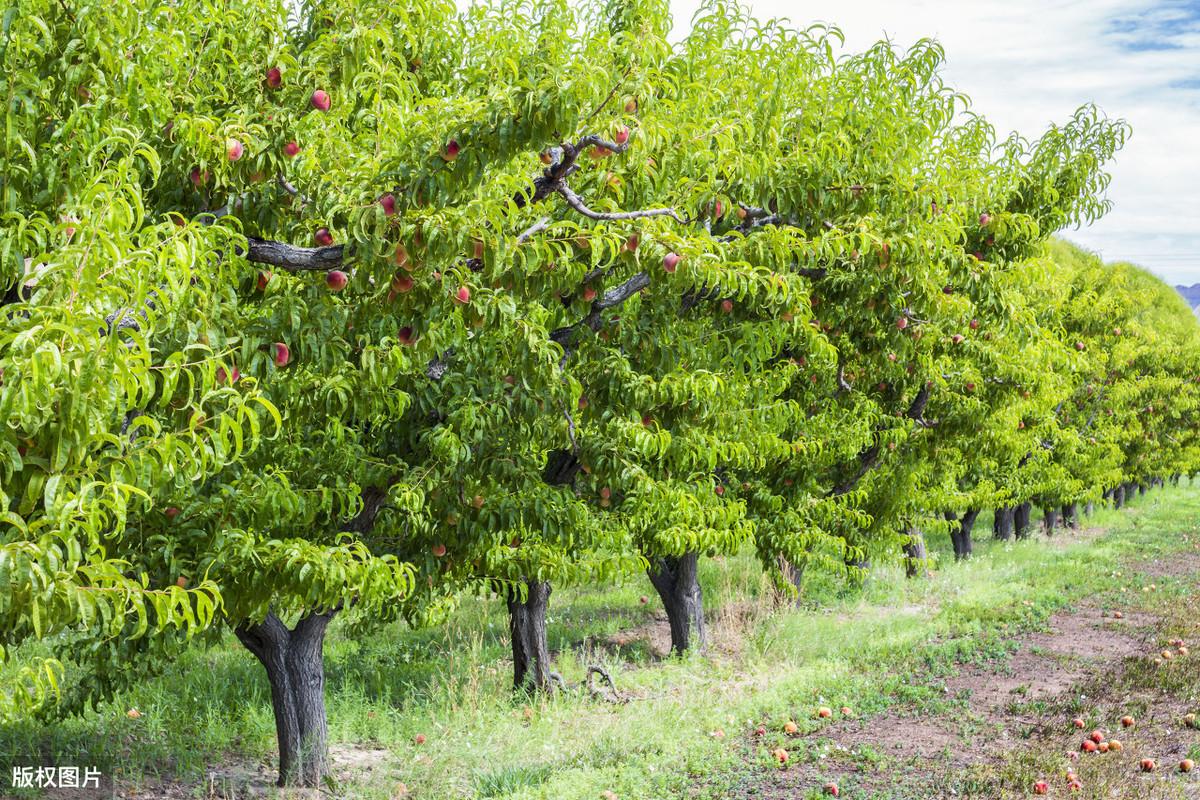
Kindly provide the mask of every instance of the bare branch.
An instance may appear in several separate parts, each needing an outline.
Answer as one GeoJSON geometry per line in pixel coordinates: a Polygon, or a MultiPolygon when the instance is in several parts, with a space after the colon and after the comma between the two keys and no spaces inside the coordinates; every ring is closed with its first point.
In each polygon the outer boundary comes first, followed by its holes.
{"type": "Polygon", "coordinates": [[[590,209],[576,193],[563,183],[554,188],[558,193],[562,195],[569,206],[582,215],[591,219],[599,221],[621,221],[658,216],[668,216],[681,224],[688,224],[673,208],[666,208],[650,209],[628,212],[598,212],[590,209]]]}
{"type": "Polygon", "coordinates": [[[574,324],[556,329],[550,335],[550,339],[561,345],[565,352],[564,359],[569,355],[574,334],[580,326],[585,325],[595,331],[602,326],[602,312],[618,306],[649,285],[650,279],[647,273],[639,272],[617,286],[607,290],[593,301],[588,315],[574,324]]]}
{"type": "Polygon", "coordinates": [[[593,313],[611,308],[619,305],[648,286],[650,281],[649,275],[644,272],[639,272],[621,284],[607,291],[593,302],[593,313]]]}
{"type": "Polygon", "coordinates": [[[843,357],[839,350],[838,357],[837,372],[836,379],[837,387],[835,390],[835,396],[843,392],[852,392],[852,386],[845,380],[843,357]]]}
{"type": "Polygon", "coordinates": [[[612,99],[618,90],[624,83],[632,71],[634,65],[631,63],[626,69],[619,80],[613,85],[609,93],[604,100],[591,112],[584,118],[583,122],[586,123],[596,116],[612,99]]]}
{"type": "Polygon", "coordinates": [[[300,200],[302,205],[310,202],[310,198],[300,193],[298,189],[281,175],[277,175],[277,183],[284,191],[300,200]]]}
{"type": "Polygon", "coordinates": [[[563,407],[563,414],[568,423],[568,437],[571,443],[572,452],[577,454],[579,450],[578,444],[576,438],[576,430],[574,421],[567,408],[563,407]]]}
{"type": "Polygon", "coordinates": [[[521,244],[538,234],[544,231],[548,228],[550,221],[550,217],[542,217],[535,223],[520,234],[517,238],[516,243],[521,244]]]}
{"type": "Polygon", "coordinates": [[[267,264],[289,271],[326,271],[342,267],[344,259],[344,245],[335,245],[327,247],[311,248],[299,247],[284,243],[248,237],[248,247],[245,257],[251,262],[267,264]]]}

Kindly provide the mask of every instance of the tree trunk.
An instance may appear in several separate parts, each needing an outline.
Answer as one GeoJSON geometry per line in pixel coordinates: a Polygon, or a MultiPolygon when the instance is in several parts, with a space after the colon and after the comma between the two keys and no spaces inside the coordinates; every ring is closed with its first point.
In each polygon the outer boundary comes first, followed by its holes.
{"type": "Polygon", "coordinates": [[[1120,509],[1124,506],[1126,497],[1125,496],[1125,488],[1124,483],[1116,487],[1113,492],[1113,505],[1115,509],[1120,509]]]}
{"type": "Polygon", "coordinates": [[[864,587],[870,575],[871,561],[864,555],[860,557],[852,556],[848,551],[844,556],[843,560],[846,568],[848,584],[861,588],[864,587]]]}
{"type": "Polygon", "coordinates": [[[1095,508],[1094,501],[1089,500],[1085,506],[1085,515],[1090,516],[1094,514],[1095,508]]]}
{"type": "Polygon", "coordinates": [[[794,595],[790,598],[793,604],[798,607],[801,603],[801,591],[804,568],[803,565],[798,566],[782,555],[779,555],[777,559],[782,576],[794,588],[794,595]]]}
{"type": "Polygon", "coordinates": [[[547,640],[546,615],[551,586],[548,581],[535,581],[525,580],[526,593],[524,599],[513,589],[507,600],[514,667],[514,689],[523,689],[531,693],[552,691],[552,681],[547,640]]]}
{"type": "Polygon", "coordinates": [[[1063,526],[1067,528],[1076,530],[1080,528],[1078,503],[1070,503],[1062,507],[1061,512],[1063,526]]]}
{"type": "Polygon", "coordinates": [[[951,530],[951,537],[956,560],[968,559],[973,553],[972,534],[977,517],[980,513],[978,509],[969,509],[963,515],[960,523],[953,514],[948,514],[948,519],[957,523],[951,530]]]}
{"type": "Polygon", "coordinates": [[[904,561],[906,576],[910,578],[916,577],[922,573],[926,568],[928,560],[925,542],[921,531],[914,528],[907,531],[907,540],[903,547],[905,557],[904,561]]]}
{"type": "Polygon", "coordinates": [[[1024,539],[1030,534],[1031,503],[1027,501],[1016,507],[1014,511],[1014,528],[1016,539],[1024,539]]]}
{"type": "Polygon", "coordinates": [[[689,552],[680,557],[664,557],[653,560],[648,570],[648,575],[663,603],[669,620],[673,653],[680,654],[687,652],[693,645],[692,634],[695,633],[695,644],[702,653],[706,647],[707,639],[702,602],[702,592],[698,579],[698,552],[689,552]]]}
{"type": "Polygon", "coordinates": [[[326,628],[336,612],[310,614],[301,618],[291,630],[272,612],[259,624],[243,623],[235,628],[236,637],[265,667],[270,684],[279,750],[279,786],[319,787],[329,769],[327,743],[328,736],[324,697],[323,641],[326,628]]]}
{"type": "Polygon", "coordinates": [[[994,521],[993,525],[994,537],[1001,540],[1007,540],[1011,539],[1013,534],[1014,512],[1014,507],[1001,507],[994,510],[994,521]]]}
{"type": "Polygon", "coordinates": [[[1057,506],[1043,507],[1043,528],[1047,536],[1052,535],[1059,523],[1059,511],[1057,506]]]}

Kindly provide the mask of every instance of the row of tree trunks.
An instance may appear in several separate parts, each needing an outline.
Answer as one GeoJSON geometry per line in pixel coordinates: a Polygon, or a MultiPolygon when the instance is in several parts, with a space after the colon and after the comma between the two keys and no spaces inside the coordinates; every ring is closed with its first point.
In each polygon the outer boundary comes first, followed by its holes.
{"type": "MultiPolygon", "coordinates": [[[[270,614],[260,623],[243,623],[234,630],[238,639],[264,666],[270,687],[279,747],[279,786],[317,787],[328,772],[328,736],[324,700],[323,644],[325,632],[336,611],[304,615],[290,630],[278,616],[270,614]]],[[[546,622],[551,586],[548,581],[525,581],[523,594],[514,590],[507,598],[514,667],[514,688],[530,692],[551,692],[556,678],[551,669],[546,622]]],[[[680,654],[707,646],[701,587],[698,580],[699,553],[692,551],[681,556],[654,559],[647,573],[662,601],[669,621],[673,652],[680,654]]],[[[1030,534],[1031,502],[995,509],[993,531],[997,540],[1024,539],[1030,534]]],[[[956,512],[945,512],[957,561],[972,556],[972,533],[980,510],[968,509],[959,517],[956,512]]],[[[911,578],[923,573],[929,558],[923,534],[914,528],[908,530],[903,548],[906,574],[911,578]]],[[[1080,528],[1079,503],[1044,507],[1043,526],[1049,534],[1059,525],[1072,529],[1080,528]]],[[[1104,493],[1120,509],[1136,493],[1144,494],[1148,488],[1166,485],[1161,478],[1143,483],[1125,482],[1104,493]]],[[[779,563],[784,577],[799,591],[803,570],[782,558],[779,563]]],[[[868,570],[871,562],[847,557],[847,567],[856,572],[868,570]]],[[[1093,514],[1094,504],[1089,500],[1082,513],[1093,514]]],[[[1177,484],[1180,476],[1172,475],[1170,481],[1177,484]]]]}

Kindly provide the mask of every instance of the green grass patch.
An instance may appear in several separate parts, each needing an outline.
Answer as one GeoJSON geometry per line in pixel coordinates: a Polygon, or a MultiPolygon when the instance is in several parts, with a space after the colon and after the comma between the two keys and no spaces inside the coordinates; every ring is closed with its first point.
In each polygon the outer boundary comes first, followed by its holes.
{"type": "MultiPolygon", "coordinates": [[[[615,648],[596,643],[650,622],[659,607],[646,581],[605,588],[556,589],[551,602],[549,636],[566,680],[580,681],[589,663],[603,663],[632,701],[616,706],[573,692],[533,701],[512,694],[505,613],[501,603],[471,598],[445,626],[417,632],[398,625],[361,634],[337,623],[330,630],[326,655],[330,738],[335,747],[385,750],[369,774],[338,788],[345,797],[390,798],[401,781],[419,798],[596,798],[607,789],[621,798],[722,798],[747,780],[747,770],[770,769],[769,751],[787,741],[799,760],[818,755],[780,732],[790,718],[805,731],[817,730],[816,707],[848,705],[861,717],[899,706],[939,711],[955,703],[927,686],[930,676],[951,675],[960,663],[1002,662],[1011,650],[1006,638],[1019,630],[1039,628],[1055,610],[1088,596],[1119,604],[1121,586],[1150,584],[1150,578],[1112,576],[1130,559],[1165,557],[1194,547],[1200,516],[1200,491],[1184,487],[1152,492],[1120,512],[1101,510],[1085,524],[1106,529],[1101,535],[1067,532],[1010,543],[993,542],[989,525],[977,526],[975,559],[955,565],[946,542],[929,542],[937,560],[933,577],[907,581],[895,565],[878,566],[863,587],[852,590],[828,576],[814,577],[806,586],[801,609],[777,604],[751,553],[704,562],[702,576],[715,644],[710,656],[660,660],[637,643],[615,648]],[[768,726],[767,737],[748,735],[758,723],[768,726]]],[[[228,636],[215,646],[190,650],[163,673],[76,718],[50,724],[32,721],[0,728],[0,776],[17,764],[99,765],[109,774],[172,776],[199,785],[213,766],[270,759],[274,748],[274,727],[265,675],[248,653],[228,636]],[[139,720],[125,717],[130,707],[143,713],[139,720]]],[[[1163,603],[1184,590],[1169,580],[1157,580],[1163,603]]]]}

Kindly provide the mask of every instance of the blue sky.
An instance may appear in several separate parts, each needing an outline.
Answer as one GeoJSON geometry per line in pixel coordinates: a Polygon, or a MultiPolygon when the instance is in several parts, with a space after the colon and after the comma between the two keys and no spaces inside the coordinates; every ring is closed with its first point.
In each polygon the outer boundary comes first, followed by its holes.
{"type": "MultiPolygon", "coordinates": [[[[1148,268],[1173,283],[1200,283],[1200,0],[966,0],[959,2],[864,0],[803,4],[781,0],[745,0],[759,18],[785,17],[802,26],[818,20],[835,24],[845,33],[847,50],[861,50],[885,36],[903,48],[928,35],[939,40],[947,52],[946,81],[974,99],[974,110],[989,118],[1001,134],[1013,129],[1033,138],[1053,121],[1064,121],[1083,102],[1096,102],[1109,116],[1126,118],[1135,132],[1112,168],[1114,211],[1089,228],[1067,231],[1064,235],[1110,260],[1129,260],[1148,268]]],[[[685,34],[699,0],[671,0],[677,36],[685,34]]]]}

